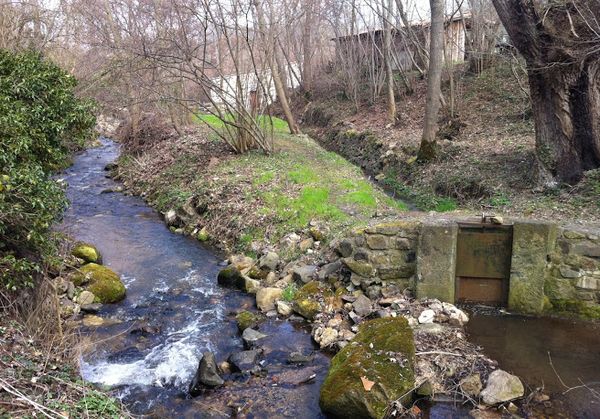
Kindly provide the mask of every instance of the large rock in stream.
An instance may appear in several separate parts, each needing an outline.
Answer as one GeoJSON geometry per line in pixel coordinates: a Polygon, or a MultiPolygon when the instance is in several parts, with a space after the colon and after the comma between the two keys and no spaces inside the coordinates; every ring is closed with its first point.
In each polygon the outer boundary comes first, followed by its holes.
{"type": "Polygon", "coordinates": [[[484,389],[480,394],[485,405],[492,405],[512,400],[524,396],[524,386],[519,378],[502,370],[495,370],[489,375],[486,387],[484,389]]]}
{"type": "Polygon", "coordinates": [[[224,380],[219,375],[217,371],[217,367],[214,354],[211,352],[204,352],[196,374],[190,386],[189,392],[192,396],[196,396],[200,394],[203,387],[214,388],[222,386],[224,384],[224,380]]]}
{"type": "Polygon", "coordinates": [[[413,333],[405,318],[381,318],[362,323],[356,337],[332,359],[330,370],[321,388],[320,405],[323,411],[332,417],[339,418],[382,418],[390,402],[402,398],[403,403],[407,403],[412,397],[411,391],[414,386],[414,359],[415,349],[413,333]]]}
{"type": "Polygon", "coordinates": [[[78,242],[72,249],[71,254],[87,263],[95,263],[102,264],[102,259],[101,254],[95,246],[91,244],[82,242],[78,242]]]}
{"type": "Polygon", "coordinates": [[[72,274],[71,279],[74,284],[78,286],[85,285],[87,290],[91,292],[96,298],[98,303],[114,303],[120,301],[125,298],[126,293],[126,289],[119,276],[112,270],[104,266],[93,263],[88,263],[80,268],[72,274]]]}

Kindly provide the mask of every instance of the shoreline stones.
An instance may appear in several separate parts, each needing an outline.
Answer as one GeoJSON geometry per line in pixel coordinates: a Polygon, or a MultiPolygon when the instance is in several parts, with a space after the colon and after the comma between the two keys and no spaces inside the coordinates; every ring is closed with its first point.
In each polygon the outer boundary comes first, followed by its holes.
{"type": "Polygon", "coordinates": [[[255,371],[257,367],[256,363],[261,351],[255,349],[253,350],[248,350],[236,353],[229,356],[228,361],[231,366],[232,371],[235,371],[243,373],[255,371]]]}
{"type": "Polygon", "coordinates": [[[519,378],[502,370],[494,370],[488,378],[486,386],[480,393],[484,404],[489,405],[493,405],[516,399],[524,395],[524,386],[519,378]]]}
{"type": "Polygon", "coordinates": [[[118,302],[125,298],[126,293],[126,289],[119,276],[112,270],[104,266],[93,263],[88,263],[71,274],[71,279],[75,286],[83,286],[97,298],[97,302],[104,303],[113,303],[118,302]]]}
{"type": "Polygon", "coordinates": [[[216,388],[221,386],[224,384],[224,380],[219,375],[214,354],[211,352],[204,352],[200,361],[197,372],[192,381],[189,390],[190,395],[195,396],[199,395],[203,387],[212,388],[216,388]]]}
{"type": "Polygon", "coordinates": [[[72,256],[73,256],[82,260],[86,263],[95,263],[102,264],[102,259],[101,254],[95,246],[91,244],[82,242],[76,243],[71,252],[72,256]]]}
{"type": "Polygon", "coordinates": [[[257,306],[261,311],[266,312],[273,310],[275,310],[275,305],[276,301],[282,297],[283,292],[282,288],[267,287],[263,288],[259,288],[256,292],[256,302],[257,306]]]}
{"type": "Polygon", "coordinates": [[[251,348],[256,345],[259,341],[267,337],[267,335],[260,332],[251,328],[247,328],[243,331],[242,336],[242,338],[246,347],[251,348]]]}

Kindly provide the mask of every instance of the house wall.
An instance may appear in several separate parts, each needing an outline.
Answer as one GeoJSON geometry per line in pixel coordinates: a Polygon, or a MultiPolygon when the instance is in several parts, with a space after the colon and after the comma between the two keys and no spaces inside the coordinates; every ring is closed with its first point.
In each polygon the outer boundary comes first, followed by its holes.
{"type": "MultiPolygon", "coordinates": [[[[241,97],[246,107],[250,109],[252,98],[251,92],[256,91],[260,98],[261,105],[270,105],[276,98],[276,91],[270,68],[260,73],[251,72],[239,75],[234,74],[223,77],[216,77],[211,79],[216,88],[211,90],[210,96],[212,101],[218,105],[222,105],[226,103],[236,104],[236,98],[241,97]],[[238,79],[241,85],[241,92],[238,92],[238,79]],[[263,91],[262,87],[266,88],[263,91]]],[[[295,63],[290,66],[286,66],[284,70],[284,80],[290,90],[299,87],[299,81],[297,77],[293,77],[292,73],[300,75],[300,69],[298,64],[295,63]]]]}

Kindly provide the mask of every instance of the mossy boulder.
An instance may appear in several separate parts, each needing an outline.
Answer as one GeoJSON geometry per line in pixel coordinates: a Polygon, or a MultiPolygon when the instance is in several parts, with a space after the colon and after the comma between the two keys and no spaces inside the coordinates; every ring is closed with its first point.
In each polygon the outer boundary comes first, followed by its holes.
{"type": "Polygon", "coordinates": [[[220,271],[218,274],[217,280],[219,285],[230,287],[234,287],[240,289],[244,289],[245,285],[245,280],[243,275],[235,265],[231,264],[220,271]]]}
{"type": "Polygon", "coordinates": [[[413,333],[405,318],[397,318],[381,318],[362,323],[358,333],[351,343],[341,350],[332,360],[329,372],[321,388],[320,399],[321,410],[332,417],[341,418],[382,418],[390,402],[401,398],[405,405],[412,398],[411,391],[414,386],[414,359],[415,349],[413,333]],[[370,390],[366,390],[362,378],[375,383],[370,390]]]}
{"type": "Polygon", "coordinates": [[[76,286],[86,285],[86,289],[96,296],[96,302],[105,303],[114,303],[120,301],[125,298],[126,293],[126,289],[119,276],[112,270],[104,266],[93,263],[89,263],[80,268],[70,278],[76,286]]]}
{"type": "Polygon", "coordinates": [[[202,242],[204,242],[208,241],[210,237],[206,227],[204,227],[198,232],[197,237],[197,239],[202,242]]]}
{"type": "Polygon", "coordinates": [[[242,311],[236,315],[236,321],[240,332],[248,328],[252,328],[257,326],[264,318],[260,314],[247,311],[242,311]]]}
{"type": "Polygon", "coordinates": [[[313,320],[318,313],[320,312],[321,308],[320,304],[316,301],[309,299],[302,299],[296,301],[293,307],[293,309],[296,313],[309,320],[313,320]]]}
{"type": "Polygon", "coordinates": [[[87,263],[96,263],[100,264],[102,261],[101,255],[97,248],[93,245],[88,243],[79,242],[73,247],[71,254],[76,257],[83,260],[87,263]]]}
{"type": "Polygon", "coordinates": [[[329,299],[333,294],[328,286],[322,282],[314,281],[310,281],[298,290],[294,295],[293,310],[298,314],[309,320],[313,320],[316,315],[322,310],[322,306],[321,302],[329,299]]]}

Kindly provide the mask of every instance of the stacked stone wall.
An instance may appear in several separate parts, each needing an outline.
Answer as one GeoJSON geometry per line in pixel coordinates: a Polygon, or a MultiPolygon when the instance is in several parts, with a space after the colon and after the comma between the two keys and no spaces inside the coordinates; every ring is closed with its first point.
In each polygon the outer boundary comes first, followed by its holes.
{"type": "MultiPolygon", "coordinates": [[[[571,314],[588,318],[600,318],[600,230],[596,231],[579,227],[559,227],[555,224],[528,220],[514,220],[513,251],[509,292],[509,307],[510,311],[534,314],[548,313],[571,314]]],[[[389,287],[411,290],[419,298],[431,297],[454,303],[456,242],[459,220],[449,219],[411,219],[383,223],[355,231],[338,243],[337,248],[342,264],[348,269],[353,287],[373,296],[378,295],[389,287]]]]}

